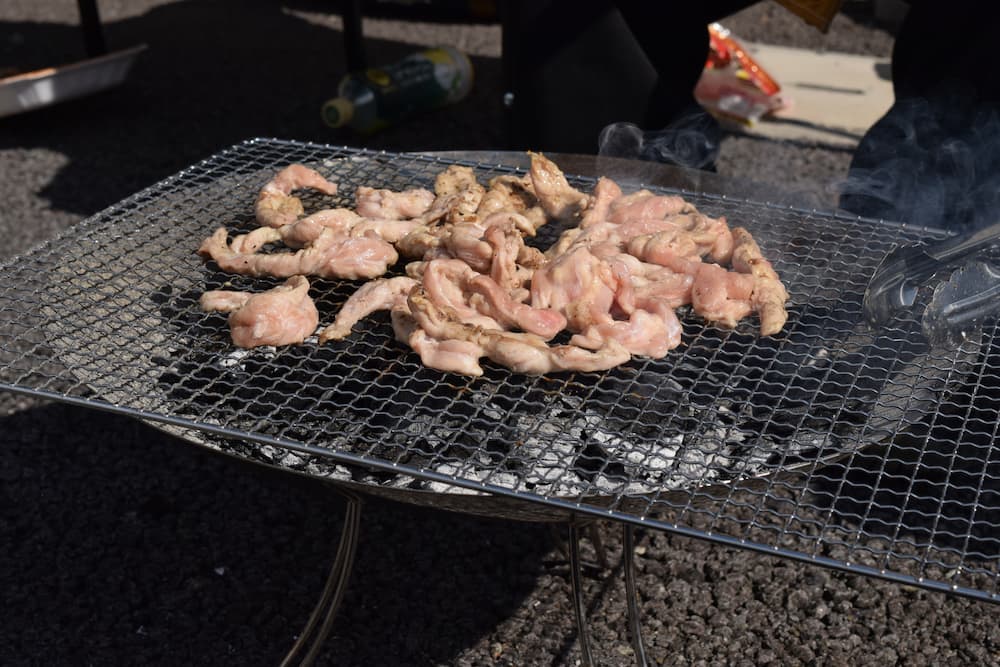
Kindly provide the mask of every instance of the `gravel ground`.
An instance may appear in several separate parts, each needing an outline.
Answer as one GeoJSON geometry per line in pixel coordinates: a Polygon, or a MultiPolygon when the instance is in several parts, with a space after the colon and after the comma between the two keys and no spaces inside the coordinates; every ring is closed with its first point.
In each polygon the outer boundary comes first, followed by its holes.
{"type": "MultiPolygon", "coordinates": [[[[342,504],[328,487],[220,458],[125,417],[0,393],[0,589],[6,601],[0,631],[0,665],[206,664],[272,665],[278,663],[307,618],[334,555],[342,520],[342,504]]],[[[453,43],[474,56],[477,85],[467,101],[360,143],[321,126],[317,111],[342,73],[340,23],[317,2],[247,3],[102,0],[110,47],[149,44],[127,85],[98,96],[0,121],[0,258],[14,256],[118,200],[234,143],[256,135],[355,144],[397,150],[483,149],[501,147],[499,33],[496,27],[366,22],[371,60],[388,62],[422,44],[453,43]]],[[[649,655],[658,664],[909,665],[1000,665],[1000,634],[993,606],[660,533],[640,533],[635,553],[649,655]]],[[[358,560],[343,607],[320,661],[340,665],[575,665],[579,659],[561,533],[546,525],[477,518],[372,500],[365,504],[358,560]]],[[[728,136],[718,166],[721,175],[746,178],[770,174],[788,188],[811,194],[819,206],[831,204],[831,185],[846,173],[850,152],[728,136]]],[[[80,57],[74,2],[7,0],[0,11],[0,66],[42,66],[80,57]]],[[[825,38],[775,5],[759,5],[723,22],[745,39],[885,56],[892,36],[866,19],[863,3],[850,2],[825,38]]],[[[595,650],[602,665],[634,665],[626,634],[621,569],[589,571],[585,584],[595,650]]],[[[618,527],[598,526],[613,563],[621,553],[618,527]]]]}

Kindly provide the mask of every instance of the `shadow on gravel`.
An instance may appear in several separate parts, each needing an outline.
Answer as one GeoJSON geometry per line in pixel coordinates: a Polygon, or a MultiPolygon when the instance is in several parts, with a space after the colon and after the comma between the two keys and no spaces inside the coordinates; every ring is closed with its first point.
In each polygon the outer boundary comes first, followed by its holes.
{"type": "MultiPolygon", "coordinates": [[[[51,403],[0,419],[0,544],[0,582],[6,617],[0,628],[0,664],[36,664],[277,664],[292,644],[316,602],[337,546],[342,517],[342,503],[324,485],[216,456],[126,417],[51,403]]],[[[546,526],[477,519],[372,500],[363,508],[361,539],[351,583],[324,654],[331,664],[450,664],[458,653],[477,644],[515,611],[533,589],[553,542],[546,526]]]]}
{"type": "MultiPolygon", "coordinates": [[[[243,140],[260,136],[399,150],[427,150],[495,148],[502,144],[499,59],[473,58],[477,81],[468,99],[369,138],[326,127],[319,118],[322,102],[336,94],[336,85],[345,71],[342,32],[291,14],[289,9],[330,12],[326,3],[299,0],[287,3],[256,3],[180,1],[157,7],[140,16],[104,24],[109,50],[147,44],[125,84],[102,93],[3,119],[0,129],[0,149],[45,148],[68,157],[69,162],[40,194],[55,208],[88,216],[195,162],[243,140]]],[[[4,57],[24,69],[65,64],[82,58],[82,35],[75,25],[0,21],[0,34],[16,36],[4,57]]],[[[367,39],[366,48],[370,63],[390,63],[419,48],[402,42],[367,39]]]]}

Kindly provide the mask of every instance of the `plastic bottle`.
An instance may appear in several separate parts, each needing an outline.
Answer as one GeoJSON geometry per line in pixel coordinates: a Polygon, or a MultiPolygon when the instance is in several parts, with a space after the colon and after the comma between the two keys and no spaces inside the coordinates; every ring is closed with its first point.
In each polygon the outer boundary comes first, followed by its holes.
{"type": "Polygon", "coordinates": [[[321,111],[324,122],[331,127],[348,127],[365,134],[370,134],[419,113],[459,101],[467,95],[473,83],[473,71],[471,63],[466,55],[448,45],[414,53],[391,65],[347,74],[339,83],[338,96],[325,102],[321,111]]]}

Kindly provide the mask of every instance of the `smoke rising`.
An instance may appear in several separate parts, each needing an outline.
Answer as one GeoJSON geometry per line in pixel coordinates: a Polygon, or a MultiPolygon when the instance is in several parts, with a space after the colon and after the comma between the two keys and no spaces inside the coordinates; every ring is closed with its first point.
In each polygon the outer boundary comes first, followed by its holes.
{"type": "MultiPolygon", "coordinates": [[[[962,232],[1000,221],[1000,104],[980,101],[969,89],[952,84],[924,97],[898,99],[890,111],[870,128],[855,151],[847,174],[816,185],[815,205],[837,207],[852,214],[962,232]]],[[[719,157],[722,131],[711,116],[694,113],[663,130],[647,131],[631,123],[621,122],[606,126],[599,135],[599,155],[664,163],[710,171],[719,157]]],[[[796,175],[776,172],[765,177],[776,187],[789,187],[796,175]]],[[[804,192],[787,192],[801,199],[804,192]]]]}
{"type": "Polygon", "coordinates": [[[696,169],[712,169],[719,154],[721,131],[716,122],[706,113],[690,113],[663,130],[646,131],[631,123],[621,122],[608,125],[600,132],[598,154],[602,156],[644,160],[669,164],[696,169]]]}
{"type": "Polygon", "coordinates": [[[856,150],[847,178],[835,186],[840,195],[840,208],[856,214],[926,226],[965,231],[996,222],[997,205],[1000,201],[1000,114],[995,104],[976,103],[971,93],[952,87],[926,98],[899,100],[887,114],[870,129],[856,150]]]}

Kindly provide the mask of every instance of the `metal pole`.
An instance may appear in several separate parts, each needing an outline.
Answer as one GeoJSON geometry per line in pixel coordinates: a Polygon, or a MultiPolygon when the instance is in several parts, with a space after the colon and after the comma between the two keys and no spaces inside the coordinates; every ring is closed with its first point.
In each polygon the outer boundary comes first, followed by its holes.
{"type": "Polygon", "coordinates": [[[583,592],[579,546],[580,537],[578,527],[575,521],[571,520],[569,524],[569,543],[570,565],[574,604],[577,625],[582,667],[593,667],[595,663],[592,658],[583,592]]]}
{"type": "Polygon", "coordinates": [[[310,643],[309,649],[299,664],[304,667],[313,664],[332,628],[333,622],[345,592],[352,569],[360,531],[361,501],[359,496],[349,492],[337,490],[346,500],[345,518],[337,553],[325,586],[319,600],[299,637],[282,662],[280,667],[290,667],[298,654],[310,643]]]}
{"type": "Polygon", "coordinates": [[[91,58],[107,54],[107,48],[96,0],[78,0],[78,5],[86,55],[91,58]]]}
{"type": "Polygon", "coordinates": [[[345,55],[347,71],[358,71],[367,68],[367,61],[364,46],[364,40],[362,22],[362,10],[360,0],[343,0],[342,18],[344,26],[344,37],[345,55]]]}
{"type": "Polygon", "coordinates": [[[623,532],[623,550],[622,557],[624,568],[625,587],[627,600],[627,614],[632,646],[635,654],[636,664],[640,667],[647,667],[648,663],[641,633],[641,625],[634,571],[634,527],[629,523],[624,523],[623,532]]]}

